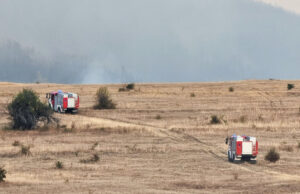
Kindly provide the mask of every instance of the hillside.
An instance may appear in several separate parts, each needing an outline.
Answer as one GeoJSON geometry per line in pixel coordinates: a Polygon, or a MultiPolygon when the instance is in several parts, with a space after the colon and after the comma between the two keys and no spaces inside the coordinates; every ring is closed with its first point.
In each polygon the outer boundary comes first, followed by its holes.
{"type": "Polygon", "coordinates": [[[198,83],[150,84],[137,84],[134,91],[126,92],[118,92],[121,84],[107,85],[118,108],[111,110],[93,110],[96,90],[102,85],[25,84],[13,83],[0,83],[0,128],[0,164],[8,171],[6,182],[0,184],[1,193],[15,193],[21,191],[25,193],[152,193],[233,193],[237,192],[260,193],[291,193],[300,191],[299,145],[300,131],[299,127],[300,81],[280,81],[276,80],[260,81],[247,81],[198,83]],[[78,93],[81,98],[81,108],[78,114],[54,114],[61,119],[61,128],[53,128],[33,131],[15,131],[5,129],[9,121],[5,106],[23,88],[33,88],[44,102],[46,92],[60,89],[78,93]],[[257,136],[259,143],[259,155],[256,164],[247,162],[234,164],[227,161],[225,138],[233,133],[257,136]],[[264,160],[264,156],[272,146],[279,151],[281,159],[276,163],[270,163],[264,160]],[[19,146],[12,146],[15,141],[31,146],[29,156],[21,156],[19,146]],[[212,114],[222,118],[221,124],[209,124],[212,114]],[[64,169],[56,169],[54,164],[59,160],[64,164],[64,169]],[[287,83],[296,84],[293,90],[287,90],[287,83]],[[100,157],[99,161],[90,160],[94,153],[100,157]],[[230,87],[234,88],[233,92],[228,91],[230,87]]]}

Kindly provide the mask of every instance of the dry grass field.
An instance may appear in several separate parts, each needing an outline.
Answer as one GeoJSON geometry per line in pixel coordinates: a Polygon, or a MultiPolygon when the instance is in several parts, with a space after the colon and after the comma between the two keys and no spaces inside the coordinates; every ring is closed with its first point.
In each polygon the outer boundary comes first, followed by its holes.
{"type": "Polygon", "coordinates": [[[7,180],[0,184],[0,193],[300,193],[300,149],[298,145],[300,141],[300,81],[252,81],[205,83],[143,84],[137,84],[134,91],[118,92],[121,85],[106,85],[117,105],[117,110],[93,110],[96,90],[102,85],[72,85],[0,83],[0,153],[0,163],[7,171],[7,180]],[[59,89],[78,93],[81,98],[81,108],[78,114],[54,114],[61,119],[60,128],[53,127],[31,131],[15,131],[7,129],[9,118],[5,108],[12,98],[24,88],[33,88],[40,96],[41,100],[46,101],[45,93],[59,89]],[[259,142],[259,155],[256,164],[247,162],[235,164],[227,161],[225,137],[234,133],[256,136],[259,142]],[[277,163],[270,163],[264,160],[264,156],[271,147],[276,147],[281,157],[277,163]],[[216,115],[222,119],[221,124],[210,124],[211,115],[216,115]],[[21,145],[30,146],[29,154],[25,155],[21,153],[21,145]],[[296,87],[292,90],[287,90],[287,83],[293,83],[296,87]],[[63,163],[62,169],[55,168],[57,160],[63,163]],[[228,91],[230,87],[234,88],[233,92],[228,91]]]}

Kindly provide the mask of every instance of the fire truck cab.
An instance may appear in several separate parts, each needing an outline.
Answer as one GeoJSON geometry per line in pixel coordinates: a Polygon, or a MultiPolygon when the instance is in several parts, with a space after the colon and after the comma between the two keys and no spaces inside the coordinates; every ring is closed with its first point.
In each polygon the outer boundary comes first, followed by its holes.
{"type": "Polygon", "coordinates": [[[48,100],[49,107],[55,111],[58,112],[62,113],[65,112],[77,112],[79,107],[79,97],[77,94],[68,92],[64,92],[60,90],[56,91],[58,92],[52,92],[47,94],[46,97],[48,100]]]}
{"type": "Polygon", "coordinates": [[[246,160],[248,161],[252,160],[256,160],[256,158],[258,154],[258,142],[256,138],[254,137],[247,136],[243,135],[241,136],[233,134],[230,138],[226,138],[226,144],[228,144],[228,160],[232,162],[233,162],[241,160],[246,160]]]}

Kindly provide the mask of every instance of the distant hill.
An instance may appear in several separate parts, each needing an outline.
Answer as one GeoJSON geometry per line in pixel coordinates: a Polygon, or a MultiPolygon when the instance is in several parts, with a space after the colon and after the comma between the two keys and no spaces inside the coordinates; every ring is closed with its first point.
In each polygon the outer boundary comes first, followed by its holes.
{"type": "Polygon", "coordinates": [[[41,81],[65,83],[107,83],[136,81],[141,82],[171,82],[210,81],[277,78],[282,79],[299,79],[300,52],[300,17],[296,15],[268,5],[250,0],[206,0],[188,1],[172,0],[160,1],[156,0],[150,1],[133,0],[129,2],[119,1],[94,1],[70,3],[71,2],[54,0],[45,5],[41,2],[29,1],[23,2],[1,2],[0,11],[0,22],[1,26],[0,39],[0,81],[28,82],[41,81]],[[15,3],[23,7],[17,14],[13,14],[15,3]],[[41,8],[37,10],[32,8],[33,4],[41,8]]]}

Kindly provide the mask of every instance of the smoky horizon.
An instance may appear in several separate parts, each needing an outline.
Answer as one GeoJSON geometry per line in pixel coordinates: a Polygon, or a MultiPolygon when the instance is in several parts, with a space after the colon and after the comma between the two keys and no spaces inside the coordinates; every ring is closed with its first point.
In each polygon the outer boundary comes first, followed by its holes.
{"type": "Polygon", "coordinates": [[[8,0],[2,0],[0,4],[0,81],[19,82],[25,83],[38,82],[81,84],[102,83],[120,83],[139,82],[143,83],[162,82],[197,82],[228,81],[254,79],[286,79],[291,80],[300,78],[298,71],[300,60],[299,52],[300,48],[300,17],[296,13],[254,0],[190,0],[186,1],[178,0],[131,0],[127,1],[117,0],[106,1],[102,0],[92,0],[86,1],[72,0],[30,0],[26,1],[8,0]]]}

